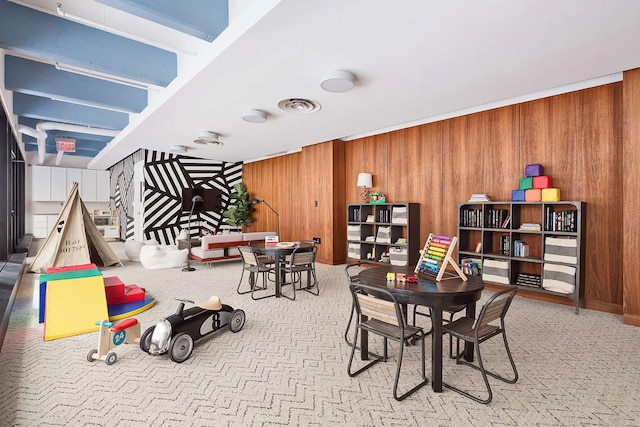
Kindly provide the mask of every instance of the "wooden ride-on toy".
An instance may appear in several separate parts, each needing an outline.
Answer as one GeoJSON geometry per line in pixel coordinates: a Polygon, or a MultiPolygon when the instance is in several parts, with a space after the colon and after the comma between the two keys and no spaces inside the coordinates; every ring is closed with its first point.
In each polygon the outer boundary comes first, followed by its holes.
{"type": "Polygon", "coordinates": [[[96,321],[96,325],[100,325],[99,336],[98,349],[92,349],[87,356],[87,360],[90,362],[97,360],[104,360],[107,365],[111,365],[117,361],[117,354],[111,350],[122,344],[126,344],[139,343],[141,332],[140,324],[136,318],[129,318],[115,324],[106,320],[100,321],[96,321]]]}

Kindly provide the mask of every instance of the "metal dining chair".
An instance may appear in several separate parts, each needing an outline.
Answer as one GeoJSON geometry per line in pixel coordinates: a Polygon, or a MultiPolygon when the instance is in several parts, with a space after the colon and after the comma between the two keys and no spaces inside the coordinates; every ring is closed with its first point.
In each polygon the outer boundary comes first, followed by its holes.
{"type": "Polygon", "coordinates": [[[464,317],[456,320],[449,324],[443,326],[444,332],[456,338],[456,364],[462,364],[467,365],[481,372],[488,394],[486,400],[443,382],[443,386],[480,403],[487,404],[491,402],[493,394],[487,377],[488,375],[507,383],[512,384],[518,381],[518,373],[507,340],[504,319],[513,299],[518,291],[517,287],[513,286],[493,295],[483,306],[477,320],[464,317]],[[507,355],[513,371],[513,378],[506,378],[485,369],[480,350],[480,344],[497,335],[502,335],[507,355]],[[463,353],[460,353],[460,340],[474,344],[476,350],[478,365],[463,360],[463,353]],[[490,324],[500,319],[500,326],[490,324]]]}
{"type": "MultiPolygon", "coordinates": [[[[344,269],[348,284],[356,283],[360,283],[358,275],[362,268],[370,268],[374,265],[368,262],[359,261],[355,263],[346,265],[345,270],[344,269]]],[[[355,313],[355,306],[352,302],[352,305],[350,315],[345,331],[344,336],[345,342],[350,346],[352,346],[352,343],[349,338],[349,334],[355,313]]]]}
{"type": "Polygon", "coordinates": [[[275,289],[273,294],[262,295],[258,297],[255,296],[255,291],[260,290],[258,291],[266,290],[269,279],[268,275],[271,273],[276,274],[275,270],[272,264],[265,264],[249,246],[242,246],[238,248],[243,262],[243,267],[241,277],[237,289],[237,294],[244,294],[251,293],[252,299],[257,300],[275,296],[275,289]],[[250,273],[249,280],[250,289],[241,291],[240,290],[242,283],[245,270],[250,273]],[[259,276],[262,276],[262,286],[258,286],[257,284],[259,276]]]}
{"type": "Polygon", "coordinates": [[[428,383],[425,372],[425,335],[422,328],[408,325],[405,322],[401,306],[390,291],[382,288],[373,287],[359,283],[353,283],[349,285],[356,313],[356,324],[351,353],[347,369],[349,377],[354,377],[381,361],[386,361],[388,357],[387,345],[389,339],[399,343],[399,351],[393,389],[393,395],[396,400],[400,401],[412,394],[428,383]],[[421,375],[422,381],[409,390],[402,394],[398,394],[398,386],[405,346],[410,342],[421,341],[421,375]],[[362,330],[378,335],[383,337],[383,356],[378,356],[359,369],[353,371],[352,368],[357,346],[358,333],[362,330]]]}
{"type": "Polygon", "coordinates": [[[285,265],[284,272],[290,276],[291,282],[285,284],[292,284],[294,290],[293,295],[293,299],[295,299],[295,290],[303,290],[315,295],[319,295],[319,287],[316,273],[315,264],[317,252],[317,247],[314,245],[311,251],[305,250],[301,250],[301,248],[296,248],[291,255],[285,265]],[[308,280],[304,288],[302,279],[303,273],[306,273],[312,278],[312,282],[308,280]],[[295,285],[299,285],[298,289],[295,285]]]}

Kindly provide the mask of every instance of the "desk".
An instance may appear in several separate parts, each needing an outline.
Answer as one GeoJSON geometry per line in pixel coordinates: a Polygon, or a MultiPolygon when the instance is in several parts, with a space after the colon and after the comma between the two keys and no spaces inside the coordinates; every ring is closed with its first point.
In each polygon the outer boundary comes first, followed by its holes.
{"type": "MultiPolygon", "coordinates": [[[[433,328],[432,341],[432,389],[436,392],[442,392],[442,323],[443,307],[466,305],[466,317],[475,318],[475,303],[480,299],[484,284],[480,277],[470,276],[466,282],[458,278],[443,280],[437,283],[433,277],[414,272],[414,266],[399,267],[393,266],[383,266],[368,269],[361,271],[358,276],[361,282],[367,285],[389,289],[400,304],[416,304],[431,307],[433,328]],[[412,275],[418,277],[418,283],[399,284],[395,282],[387,282],[386,277],[387,272],[403,273],[408,276],[412,275]]],[[[361,334],[361,356],[363,360],[368,358],[368,333],[362,329],[361,334]]],[[[465,343],[465,359],[473,361],[473,345],[465,343]]]]}
{"type": "Polygon", "coordinates": [[[275,261],[276,279],[276,290],[275,295],[277,298],[281,297],[281,287],[284,280],[284,271],[282,267],[285,261],[286,255],[291,255],[296,248],[300,252],[309,252],[313,250],[315,244],[307,242],[301,242],[294,246],[288,247],[279,246],[275,244],[267,244],[263,241],[255,241],[249,245],[256,254],[261,255],[265,255],[273,257],[275,261]]]}

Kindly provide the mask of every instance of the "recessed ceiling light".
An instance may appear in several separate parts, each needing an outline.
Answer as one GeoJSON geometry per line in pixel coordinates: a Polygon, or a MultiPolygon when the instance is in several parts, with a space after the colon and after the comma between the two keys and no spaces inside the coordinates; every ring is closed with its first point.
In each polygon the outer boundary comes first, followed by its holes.
{"type": "Polygon", "coordinates": [[[251,109],[242,114],[242,118],[244,121],[252,123],[263,123],[267,121],[267,115],[264,111],[253,109],[251,109]]]}
{"type": "Polygon", "coordinates": [[[188,151],[188,147],[181,145],[174,145],[171,147],[171,151],[175,153],[185,153],[188,151]]]}
{"type": "Polygon", "coordinates": [[[321,107],[319,103],[308,99],[298,98],[290,98],[281,100],[278,104],[278,107],[284,111],[288,112],[301,113],[310,113],[318,111],[321,107]]]}
{"type": "Polygon", "coordinates": [[[210,131],[202,131],[198,136],[193,142],[197,144],[212,144],[223,145],[223,142],[222,142],[218,140],[219,136],[218,134],[210,131]]]}
{"type": "Polygon", "coordinates": [[[341,70],[337,70],[327,73],[322,79],[320,85],[323,89],[329,92],[337,93],[344,92],[351,90],[354,86],[355,82],[355,76],[351,73],[347,71],[341,70]]]}

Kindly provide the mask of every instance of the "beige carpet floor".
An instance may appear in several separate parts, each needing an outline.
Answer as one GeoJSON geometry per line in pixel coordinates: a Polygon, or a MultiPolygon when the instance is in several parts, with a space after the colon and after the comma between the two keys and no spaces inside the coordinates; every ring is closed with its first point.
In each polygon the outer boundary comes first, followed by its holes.
{"type": "MultiPolygon", "coordinates": [[[[235,261],[196,266],[197,271],[165,270],[145,270],[140,264],[126,260],[121,242],[113,245],[125,266],[103,269],[104,276],[117,276],[128,284],[137,284],[158,300],[155,307],[136,316],[145,329],[176,310],[178,297],[201,301],[217,294],[227,304],[245,311],[248,319],[243,330],[235,334],[223,329],[197,342],[192,357],[179,365],[166,356],[152,357],[133,345],[117,347],[118,361],[113,365],[85,360],[88,352],[97,346],[97,332],[46,342],[42,340],[43,325],[38,323],[37,274],[24,274],[0,356],[0,426],[275,426],[279,425],[330,426],[461,425],[540,426],[640,426],[640,328],[623,325],[620,316],[588,310],[574,314],[574,308],[517,297],[507,317],[508,336],[521,379],[514,386],[491,380],[495,398],[490,405],[480,405],[449,390],[434,394],[429,385],[401,403],[391,397],[396,356],[353,379],[345,373],[350,350],[343,336],[351,305],[342,266],[317,265],[321,296],[300,292],[296,301],[273,298],[257,301],[235,292],[242,265],[235,261]]],[[[444,359],[444,381],[479,392],[483,385],[479,372],[444,359]]],[[[499,338],[482,345],[486,364],[504,373],[508,367],[499,338]]],[[[408,386],[419,373],[419,347],[408,347],[401,381],[408,386]]]]}

